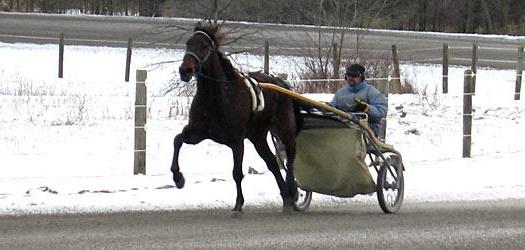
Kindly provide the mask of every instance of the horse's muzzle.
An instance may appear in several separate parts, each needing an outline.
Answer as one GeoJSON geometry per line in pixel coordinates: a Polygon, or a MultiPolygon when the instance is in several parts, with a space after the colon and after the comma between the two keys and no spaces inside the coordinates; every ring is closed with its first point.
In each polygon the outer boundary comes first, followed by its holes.
{"type": "Polygon", "coordinates": [[[179,71],[180,79],[185,82],[189,82],[191,79],[194,73],[194,70],[190,68],[187,68],[179,67],[179,71]]]}

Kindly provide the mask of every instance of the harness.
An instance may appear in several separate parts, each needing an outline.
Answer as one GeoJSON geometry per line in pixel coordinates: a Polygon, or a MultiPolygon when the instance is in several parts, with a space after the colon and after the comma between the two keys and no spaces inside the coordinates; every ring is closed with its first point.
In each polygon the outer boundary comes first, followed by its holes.
{"type": "MultiPolygon", "coordinates": [[[[197,54],[192,51],[188,50],[186,50],[185,55],[189,55],[195,58],[197,61],[199,65],[199,66],[208,60],[211,54],[212,49],[209,47],[208,47],[206,55],[201,59],[197,54]]],[[[215,43],[214,41],[206,32],[202,31],[195,31],[194,34],[203,34],[211,43],[212,47],[215,47],[215,43]]]]}
{"type": "Polygon", "coordinates": [[[239,73],[243,76],[243,81],[247,87],[249,91],[252,98],[252,111],[255,112],[261,111],[263,110],[265,106],[265,102],[264,98],[263,93],[259,85],[258,81],[251,77],[242,73],[239,73]]]}
{"type": "MultiPolygon", "coordinates": [[[[263,93],[257,81],[253,78],[240,72],[244,83],[248,89],[251,96],[252,104],[251,110],[254,112],[262,111],[265,107],[265,103],[263,93]]],[[[202,31],[195,31],[194,34],[202,34],[211,42],[211,47],[208,46],[207,52],[203,58],[201,58],[194,52],[186,49],[185,55],[189,55],[196,59],[198,63],[198,67],[197,74],[207,79],[220,82],[224,82],[228,83],[233,81],[227,81],[216,79],[212,77],[202,74],[201,71],[202,66],[210,57],[212,53],[212,47],[215,47],[215,42],[206,32],[202,31]]]]}

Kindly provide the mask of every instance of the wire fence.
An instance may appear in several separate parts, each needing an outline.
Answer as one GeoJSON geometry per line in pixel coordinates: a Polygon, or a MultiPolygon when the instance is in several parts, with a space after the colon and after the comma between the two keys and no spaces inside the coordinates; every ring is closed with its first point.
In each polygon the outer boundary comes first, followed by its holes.
{"type": "MultiPolygon", "coordinates": [[[[125,110],[123,115],[124,119],[132,119],[134,116],[132,109],[147,109],[147,119],[162,119],[159,114],[160,110],[164,110],[164,118],[168,119],[179,116],[187,117],[189,110],[189,101],[185,102],[169,103],[170,97],[154,97],[148,96],[148,100],[147,104],[132,104],[133,97],[129,96],[125,96],[123,101],[118,105],[125,110]],[[179,109],[172,113],[172,108],[179,109]],[[156,111],[157,117],[153,115],[156,111]]],[[[86,112],[100,108],[100,103],[95,100],[81,101],[81,103],[48,103],[41,101],[37,106],[46,108],[53,107],[59,109],[67,108],[82,112],[86,112]]],[[[513,63],[520,64],[519,56],[517,56],[518,60],[513,61],[509,60],[485,58],[474,58],[448,57],[448,60],[471,62],[475,60],[479,62],[496,63],[513,63]]],[[[330,82],[344,83],[345,79],[290,79],[289,81],[295,84],[323,83],[330,82]]],[[[456,93],[452,94],[446,93],[435,93],[435,95],[456,98],[461,98],[468,96],[475,98],[481,94],[473,92],[461,93],[463,94],[456,93]]],[[[439,51],[443,49],[442,47],[431,47],[429,48],[423,48],[400,50],[399,53],[415,53],[429,51],[439,51]]],[[[68,39],[68,41],[75,42],[93,42],[116,43],[128,44],[128,41],[100,40],[89,39],[68,39]]],[[[33,36],[13,36],[0,34],[0,37],[35,39],[39,39],[51,41],[58,39],[53,38],[33,36]]],[[[387,77],[372,77],[367,79],[371,81],[385,81],[389,82],[402,79],[402,77],[396,76],[389,76],[387,77]]],[[[134,129],[142,129],[145,131],[163,131],[159,127],[151,126],[147,123],[139,126],[134,126],[134,129]]],[[[515,49],[507,48],[489,47],[481,46],[479,50],[506,51],[515,51],[515,49]]],[[[497,94],[491,93],[490,97],[503,97],[508,98],[521,95],[520,91],[507,94],[497,94]]],[[[417,58],[414,60],[425,61],[444,61],[444,57],[440,58],[417,58]]],[[[452,50],[472,50],[472,47],[448,47],[452,50]]],[[[461,114],[462,117],[468,117],[471,119],[477,115],[476,113],[461,114]]],[[[512,153],[523,153],[525,149],[513,149],[512,153]]],[[[495,153],[488,153],[484,154],[472,154],[472,156],[483,156],[492,155],[495,153]]],[[[447,104],[449,108],[460,108],[464,106],[447,104]]],[[[522,76],[521,71],[518,66],[516,77],[518,78],[522,76]]],[[[19,96],[20,98],[41,97],[37,95],[33,96],[19,96]]],[[[442,74],[440,78],[449,78],[449,74],[442,74]]],[[[304,48],[286,48],[292,50],[304,50],[304,48]]],[[[139,149],[140,152],[147,152],[147,146],[143,149],[139,149]]],[[[160,44],[158,45],[167,46],[173,46],[173,44],[160,44]]],[[[386,52],[391,50],[386,49],[382,50],[371,50],[386,52]]],[[[469,137],[473,135],[469,134],[463,134],[463,137],[469,137]]],[[[91,98],[101,98],[104,96],[95,96],[91,98]]],[[[107,105],[114,105],[113,101],[107,105]]],[[[140,42],[135,42],[135,44],[143,44],[140,42]]],[[[44,110],[41,112],[49,112],[49,110],[44,110]]],[[[109,118],[101,116],[101,119],[109,118]]],[[[254,48],[259,50],[262,48],[254,48]]],[[[27,101],[30,109],[29,101],[27,101]]]]}

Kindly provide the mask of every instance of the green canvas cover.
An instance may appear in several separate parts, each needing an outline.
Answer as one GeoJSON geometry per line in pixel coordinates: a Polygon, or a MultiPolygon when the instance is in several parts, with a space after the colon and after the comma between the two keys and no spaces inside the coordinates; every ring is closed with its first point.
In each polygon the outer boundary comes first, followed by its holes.
{"type": "Polygon", "coordinates": [[[303,189],[325,194],[341,197],[352,197],[358,194],[366,194],[375,192],[375,184],[366,164],[364,161],[366,155],[364,143],[361,132],[357,129],[348,127],[348,126],[327,127],[310,127],[301,131],[296,139],[296,156],[294,164],[294,173],[299,187],[303,189]]]}

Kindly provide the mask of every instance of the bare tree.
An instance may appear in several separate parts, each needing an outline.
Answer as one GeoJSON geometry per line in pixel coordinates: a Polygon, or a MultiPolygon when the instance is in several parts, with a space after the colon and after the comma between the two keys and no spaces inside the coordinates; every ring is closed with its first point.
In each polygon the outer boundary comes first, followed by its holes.
{"type": "MultiPolygon", "coordinates": [[[[340,78],[339,73],[344,57],[349,61],[353,61],[358,62],[362,61],[361,43],[366,34],[369,27],[379,18],[382,11],[387,4],[387,0],[365,1],[354,0],[352,1],[330,0],[319,0],[318,5],[317,13],[309,13],[312,15],[316,14],[318,28],[315,39],[312,34],[306,33],[311,45],[308,48],[309,54],[305,59],[305,65],[301,72],[302,78],[313,79],[321,79],[340,78]],[[347,38],[355,35],[355,50],[352,56],[343,54],[349,43],[347,38]],[[348,29],[354,27],[360,28],[348,29]]],[[[309,86],[317,91],[321,91],[332,92],[339,88],[341,84],[330,82],[320,82],[318,83],[308,83],[309,86]]]]}

